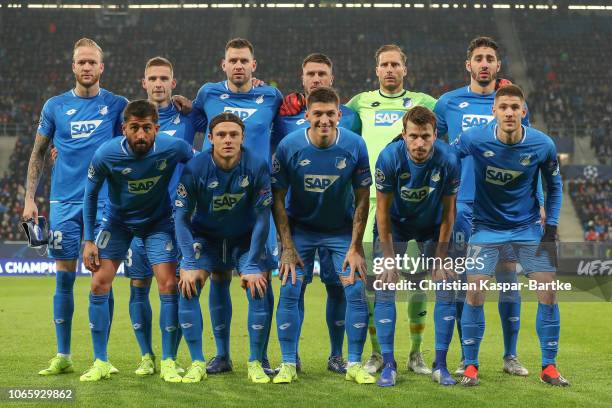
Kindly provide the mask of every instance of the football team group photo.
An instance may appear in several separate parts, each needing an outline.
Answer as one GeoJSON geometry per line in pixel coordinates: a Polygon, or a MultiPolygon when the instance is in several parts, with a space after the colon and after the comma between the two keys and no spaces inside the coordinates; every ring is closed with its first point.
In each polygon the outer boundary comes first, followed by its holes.
{"type": "MultiPolygon", "coordinates": [[[[272,53],[294,68],[296,89],[277,81],[267,51],[278,46],[249,33],[265,18],[253,17],[245,29],[214,43],[204,36],[189,43],[176,39],[180,52],[211,55],[205,76],[182,78],[174,54],[132,49],[147,58],[119,59],[105,48],[105,38],[78,32],[52,53],[72,87],[58,89],[53,81],[32,116],[18,176],[24,181],[14,207],[6,207],[23,238],[9,261],[32,254],[50,266],[45,278],[2,277],[5,341],[10,342],[1,387],[52,388],[71,388],[91,402],[142,394],[143,401],[125,400],[127,405],[151,404],[192,393],[229,404],[282,405],[283,395],[298,404],[334,403],[395,404],[409,394],[441,407],[458,397],[460,405],[526,403],[532,394],[541,403],[578,406],[584,395],[590,407],[606,405],[594,389],[604,392],[608,356],[609,311],[600,300],[564,303],[563,299],[580,289],[568,282],[567,232],[584,221],[585,237],[603,221],[601,252],[606,251],[608,207],[591,204],[595,225],[577,205],[597,179],[586,175],[585,188],[566,178],[567,142],[552,125],[542,126],[542,109],[560,105],[533,91],[539,83],[515,81],[517,47],[503,31],[506,25],[453,40],[453,55],[462,55],[443,71],[464,79],[459,87],[443,87],[433,97],[415,82],[410,59],[427,52],[381,30],[376,44],[359,40],[348,53],[367,53],[369,81],[360,83],[346,73],[346,53],[331,55],[313,33],[291,49],[278,48],[272,53]],[[104,86],[107,77],[120,76],[126,62],[141,73],[127,88],[104,86]]],[[[598,280],[584,293],[604,293],[605,280],[598,280]]],[[[235,11],[230,20],[238,25],[250,19],[235,11]]],[[[434,57],[420,68],[439,69],[441,65],[434,57]]],[[[607,165],[600,165],[598,178],[607,177],[607,165]]],[[[135,41],[147,38],[146,23],[135,41]]],[[[597,197],[610,200],[605,185],[597,197]]],[[[2,260],[0,274],[12,267],[2,260]]],[[[524,59],[537,58],[525,48],[524,59]]]]}

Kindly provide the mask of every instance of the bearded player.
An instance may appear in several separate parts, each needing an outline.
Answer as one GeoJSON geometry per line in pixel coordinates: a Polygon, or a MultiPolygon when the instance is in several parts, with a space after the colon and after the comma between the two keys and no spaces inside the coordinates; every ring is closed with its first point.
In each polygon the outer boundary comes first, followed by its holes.
{"type": "MultiPolygon", "coordinates": [[[[114,94],[100,87],[100,79],[104,70],[103,51],[94,40],[83,38],[74,43],[72,68],[76,81],[75,88],[50,99],[44,104],[28,168],[23,220],[38,219],[38,210],[34,199],[44,164],[45,154],[52,142],[58,151],[51,178],[49,255],[56,263],[56,288],[53,300],[53,318],[56,330],[57,354],[50,362],[49,367],[40,371],[40,375],[55,375],[74,371],[71,355],[71,331],[74,308],[74,296],[73,291],[83,231],[83,199],[87,175],[87,167],[97,148],[106,141],[121,133],[121,114],[128,101],[124,98],[114,94]]],[[[107,305],[109,315],[112,321],[114,301],[111,289],[107,305]]],[[[107,195],[106,188],[100,193],[99,205],[101,214],[107,195]]],[[[113,366],[110,373],[119,372],[113,366]]]]}
{"type": "MultiPolygon", "coordinates": [[[[152,375],[155,371],[155,355],[152,345],[152,311],[149,296],[150,288],[153,275],[153,269],[146,254],[144,242],[136,236],[132,241],[127,257],[124,263],[126,277],[130,277],[130,289],[129,312],[132,325],[141,353],[141,360],[134,373],[141,376],[152,375]]],[[[168,59],[161,57],[154,57],[146,63],[142,85],[147,93],[148,100],[157,106],[159,118],[160,132],[173,137],[183,140],[192,146],[196,131],[202,131],[205,127],[205,122],[197,119],[194,113],[185,115],[178,111],[171,102],[172,92],[177,85],[172,64],[168,59]]],[[[176,189],[183,165],[178,164],[168,187],[171,203],[175,203],[176,189]]],[[[181,334],[180,328],[169,333],[172,346],[172,357],[175,361],[181,334]]],[[[166,298],[175,293],[164,293],[160,292],[160,299],[163,305],[166,298]]],[[[177,371],[180,375],[183,370],[177,364],[177,371]]]]}
{"type": "MultiPolygon", "coordinates": [[[[434,109],[438,120],[438,137],[448,137],[449,144],[454,142],[461,132],[473,127],[483,126],[494,120],[492,109],[496,90],[502,86],[509,85],[511,81],[497,78],[501,65],[498,45],[491,37],[476,37],[468,45],[465,67],[470,74],[470,84],[446,93],[440,97],[434,109]]],[[[520,293],[515,290],[508,290],[500,293],[498,306],[503,332],[504,343],[503,370],[510,374],[524,376],[528,374],[528,370],[517,359],[517,343],[520,326],[520,293]]],[[[474,182],[473,159],[468,156],[462,160],[461,184],[457,198],[457,219],[454,227],[452,252],[454,256],[465,257],[465,245],[469,240],[472,229],[474,198],[474,182]]],[[[517,281],[515,257],[509,252],[504,254],[496,272],[496,281],[512,283],[517,281]]],[[[461,339],[461,318],[465,297],[465,291],[458,291],[456,301],[456,317],[458,332],[461,339]]],[[[463,374],[464,366],[462,358],[456,374],[463,374]]],[[[529,126],[529,118],[528,113],[523,120],[524,125],[529,126]]],[[[446,366],[446,357],[443,361],[435,362],[446,366]]],[[[541,206],[544,200],[540,193],[539,199],[541,206]]],[[[462,274],[459,278],[464,280],[462,274]]]]}
{"type": "Polygon", "coordinates": [[[83,209],[85,247],[83,251],[83,261],[92,274],[89,310],[89,316],[94,352],[94,365],[80,377],[80,381],[97,381],[109,377],[109,367],[107,350],[109,321],[108,304],[110,288],[119,265],[125,258],[133,238],[137,236],[141,239],[157,280],[160,293],[160,326],[162,342],[162,357],[160,375],[165,382],[181,382],[172,353],[174,352],[173,334],[178,327],[178,303],[176,275],[176,245],[168,185],[178,163],[186,163],[193,155],[191,147],[183,140],[164,134],[157,134],[159,129],[157,107],[148,100],[137,100],[129,103],[124,111],[123,137],[118,137],[110,140],[97,149],[88,170],[83,209]],[[94,225],[97,213],[96,204],[100,189],[108,182],[108,199],[99,233],[94,237],[94,225]]]}
{"type": "MultiPolygon", "coordinates": [[[[232,112],[243,121],[245,126],[244,146],[265,159],[270,161],[271,132],[272,124],[282,100],[282,96],[276,88],[267,85],[253,87],[252,76],[257,67],[253,46],[247,39],[235,38],[226,43],[222,68],[228,79],[217,83],[207,83],[200,88],[194,101],[193,108],[196,112],[209,120],[224,112],[232,112]]],[[[217,351],[215,357],[210,360],[207,366],[208,375],[231,371],[232,365],[230,354],[230,330],[232,311],[230,289],[231,273],[212,274],[209,296],[209,307],[217,351]]],[[[276,231],[271,227],[267,246],[274,251],[276,247],[276,231]]],[[[262,365],[268,374],[272,374],[265,345],[262,365]]],[[[273,291],[271,287],[264,293],[272,308],[274,303],[273,291]]],[[[209,148],[211,141],[206,139],[203,149],[209,148]]]]}

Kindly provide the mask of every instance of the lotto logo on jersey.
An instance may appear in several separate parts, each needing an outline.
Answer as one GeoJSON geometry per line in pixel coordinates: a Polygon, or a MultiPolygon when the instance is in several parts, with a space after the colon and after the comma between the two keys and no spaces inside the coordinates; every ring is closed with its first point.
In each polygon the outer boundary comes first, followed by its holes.
{"type": "Polygon", "coordinates": [[[234,114],[239,117],[242,121],[245,121],[254,114],[257,110],[258,109],[251,108],[247,108],[229,107],[225,106],[227,107],[224,107],[224,112],[229,112],[234,114]]]}
{"type": "Polygon", "coordinates": [[[435,190],[435,187],[425,186],[420,188],[414,188],[402,187],[401,190],[400,195],[403,200],[410,202],[420,202],[428,196],[432,192],[435,190]]]}
{"type": "Polygon", "coordinates": [[[134,194],[144,194],[150,191],[156,184],[161,177],[162,176],[158,176],[150,178],[132,181],[128,181],[128,192],[134,194]]]}
{"type": "Polygon", "coordinates": [[[212,205],[213,203],[213,211],[232,210],[245,194],[246,193],[241,193],[235,194],[227,193],[220,196],[213,196],[212,205]]]}
{"type": "Polygon", "coordinates": [[[304,187],[305,191],[320,193],[325,192],[340,176],[328,175],[318,175],[306,174],[304,177],[304,187]]]}
{"type": "Polygon", "coordinates": [[[462,130],[466,130],[472,127],[482,126],[487,124],[493,120],[495,116],[488,115],[464,114],[462,118],[462,130]]]}
{"type": "Polygon", "coordinates": [[[71,137],[74,139],[88,138],[99,126],[102,122],[102,120],[93,120],[89,121],[80,121],[70,122],[70,127],[71,137]]]}
{"type": "Polygon", "coordinates": [[[397,110],[382,110],[375,113],[375,126],[391,126],[395,123],[402,118],[405,112],[397,110]]]}
{"type": "Polygon", "coordinates": [[[492,184],[504,186],[519,177],[524,172],[518,171],[503,169],[491,166],[487,166],[486,171],[486,181],[492,184]]]}

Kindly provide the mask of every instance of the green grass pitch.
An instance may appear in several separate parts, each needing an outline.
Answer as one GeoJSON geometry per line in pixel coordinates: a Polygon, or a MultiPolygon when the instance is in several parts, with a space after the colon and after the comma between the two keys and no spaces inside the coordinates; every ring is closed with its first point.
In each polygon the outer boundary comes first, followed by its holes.
{"type": "MultiPolygon", "coordinates": [[[[535,302],[524,303],[519,348],[520,359],[531,372],[527,378],[511,377],[501,372],[502,340],[496,303],[486,303],[487,328],[481,348],[481,385],[475,388],[443,387],[433,383],[429,377],[407,373],[404,363],[410,346],[405,304],[398,304],[398,326],[396,332],[396,355],[400,367],[397,386],[391,389],[381,389],[374,385],[360,386],[326,370],[326,360],[329,350],[325,316],[325,290],[318,280],[309,286],[306,297],[306,316],[301,338],[300,353],[304,367],[298,381],[290,385],[253,385],[246,380],[248,345],[246,325],[246,300],[235,279],[232,285],[233,316],[231,348],[235,371],[229,374],[210,377],[200,384],[165,384],[158,377],[140,378],[132,374],[140,355],[130,324],[128,310],[129,289],[127,279],[119,278],[115,283],[115,313],[109,347],[110,360],[122,371],[111,379],[91,384],[79,383],[78,376],[91,363],[92,352],[87,313],[89,278],[78,278],[75,289],[76,309],[73,326],[72,350],[76,373],[44,378],[36,374],[55,353],[55,338],[52,320],[52,295],[55,282],[54,277],[18,278],[0,278],[0,388],[75,388],[76,394],[75,407],[136,406],[162,407],[197,406],[280,406],[289,407],[300,406],[481,407],[489,406],[520,407],[612,407],[611,369],[612,343],[612,303],[597,302],[561,303],[562,327],[559,366],[562,373],[573,385],[568,389],[554,389],[539,382],[540,351],[535,330],[535,302]]],[[[211,358],[215,351],[207,308],[207,289],[201,301],[205,318],[204,344],[206,357],[211,358]]],[[[430,364],[433,358],[433,303],[430,302],[424,348],[426,361],[430,364]]],[[[279,364],[280,352],[274,325],[269,351],[272,363],[279,364]]],[[[455,369],[459,355],[456,334],[449,355],[449,367],[455,369]]],[[[0,406],[39,406],[43,403],[8,402],[0,400],[0,406]]],[[[160,303],[154,287],[151,298],[156,322],[160,303]]],[[[179,360],[185,367],[189,362],[187,348],[181,344],[179,360]]],[[[155,352],[160,353],[159,331],[155,322],[153,334],[155,352]]],[[[363,358],[370,354],[369,340],[363,358]]],[[[274,281],[275,291],[278,297],[278,282],[274,281]]],[[[57,403],[46,403],[57,407],[57,403]]]]}

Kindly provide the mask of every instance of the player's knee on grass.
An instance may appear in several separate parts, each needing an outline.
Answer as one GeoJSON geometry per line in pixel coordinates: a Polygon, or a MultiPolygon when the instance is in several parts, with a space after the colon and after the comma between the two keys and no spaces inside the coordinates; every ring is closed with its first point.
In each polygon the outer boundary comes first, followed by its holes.
{"type": "MultiPolygon", "coordinates": [[[[507,261],[505,262],[499,262],[496,268],[495,274],[497,279],[504,278],[504,275],[509,275],[513,276],[516,281],[516,262],[511,262],[507,261]]],[[[506,279],[510,279],[512,277],[508,276],[510,277],[506,277],[506,279]]]]}
{"type": "MultiPolygon", "coordinates": [[[[539,303],[547,305],[557,304],[556,297],[556,291],[552,289],[547,289],[545,290],[537,290],[536,292],[539,303]]],[[[544,284],[548,283],[552,283],[556,277],[556,274],[552,272],[533,272],[527,275],[528,279],[535,280],[538,284],[542,283],[544,284]]]]}
{"type": "MultiPolygon", "coordinates": [[[[345,288],[351,284],[349,280],[349,276],[338,275],[338,276],[343,287],[345,287],[345,288]]],[[[362,279],[361,276],[359,274],[355,273],[354,277],[354,281],[356,284],[359,280],[361,283],[362,279]]]]}
{"type": "MultiPolygon", "coordinates": [[[[496,281],[499,283],[506,283],[510,284],[518,282],[516,270],[516,263],[510,262],[506,262],[499,265],[496,271],[496,281]]],[[[519,290],[502,290],[499,294],[499,302],[506,303],[521,303],[521,298],[519,290]]]]}
{"type": "Polygon", "coordinates": [[[396,291],[388,290],[379,290],[375,292],[375,303],[395,303],[396,295],[396,291]]]}
{"type": "Polygon", "coordinates": [[[130,285],[134,287],[145,288],[147,288],[151,286],[151,278],[147,278],[145,279],[131,279],[130,281],[130,285]]]}
{"type": "Polygon", "coordinates": [[[326,285],[326,288],[327,296],[336,300],[341,301],[345,300],[344,292],[341,285],[329,284],[326,285]]]}
{"type": "Polygon", "coordinates": [[[176,293],[177,285],[176,268],[174,264],[168,263],[161,263],[153,266],[154,271],[158,286],[159,293],[169,294],[176,293]]]}
{"type": "Polygon", "coordinates": [[[289,278],[285,285],[281,285],[280,292],[280,298],[288,299],[295,302],[299,301],[301,295],[302,289],[302,285],[304,285],[302,276],[296,278],[296,284],[291,284],[291,280],[289,278]]]}
{"type": "Polygon", "coordinates": [[[212,273],[210,277],[212,281],[218,282],[225,281],[231,281],[232,277],[233,270],[228,270],[224,271],[220,271],[212,273]]]}
{"type": "Polygon", "coordinates": [[[368,293],[372,293],[376,292],[375,288],[374,287],[374,283],[377,279],[379,275],[371,275],[367,274],[365,278],[365,282],[366,290],[368,293]]]}
{"type": "Polygon", "coordinates": [[[365,294],[364,287],[362,279],[356,278],[353,284],[348,283],[348,277],[345,282],[345,280],[341,278],[347,303],[353,304],[363,302],[366,308],[367,313],[367,304],[365,294]]]}
{"type": "Polygon", "coordinates": [[[454,290],[436,290],[435,293],[435,299],[437,303],[454,303],[455,301],[455,294],[454,290]]]}
{"type": "Polygon", "coordinates": [[[92,272],[91,291],[92,293],[97,295],[106,294],[110,292],[112,287],[112,283],[115,275],[115,270],[112,269],[112,265],[109,265],[108,262],[103,262],[107,260],[102,260],[102,264],[99,270],[93,273],[92,272]]]}
{"type": "Polygon", "coordinates": [[[466,303],[467,303],[473,306],[480,306],[484,304],[485,300],[486,294],[484,290],[480,288],[480,282],[490,280],[490,277],[486,275],[469,275],[468,278],[468,283],[472,284],[472,283],[476,284],[476,288],[473,289],[471,288],[466,291],[466,303]]]}
{"type": "Polygon", "coordinates": [[[57,260],[55,261],[56,265],[56,270],[71,272],[76,272],[78,260],[74,259],[76,260],[57,260]]]}

